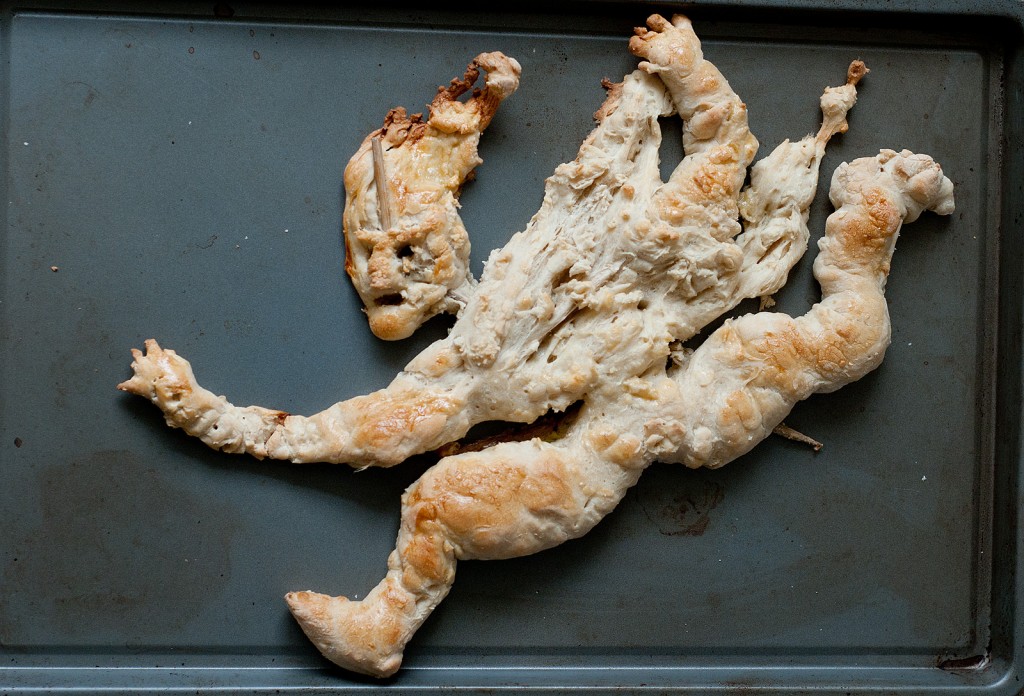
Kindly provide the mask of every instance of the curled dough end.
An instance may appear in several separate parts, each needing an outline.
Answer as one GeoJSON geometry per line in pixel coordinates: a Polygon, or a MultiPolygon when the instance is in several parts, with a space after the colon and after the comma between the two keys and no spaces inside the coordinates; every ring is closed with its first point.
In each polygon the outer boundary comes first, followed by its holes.
{"type": "Polygon", "coordinates": [[[348,636],[349,640],[339,640],[339,636],[344,636],[352,631],[346,629],[352,627],[351,616],[361,603],[351,601],[344,597],[334,597],[310,591],[288,592],[285,599],[292,614],[308,638],[328,660],[348,670],[380,678],[391,676],[399,669],[402,661],[402,652],[378,651],[378,645],[387,644],[390,648],[391,641],[376,640],[369,634],[387,630],[387,624],[365,623],[354,628],[364,635],[348,636]]]}

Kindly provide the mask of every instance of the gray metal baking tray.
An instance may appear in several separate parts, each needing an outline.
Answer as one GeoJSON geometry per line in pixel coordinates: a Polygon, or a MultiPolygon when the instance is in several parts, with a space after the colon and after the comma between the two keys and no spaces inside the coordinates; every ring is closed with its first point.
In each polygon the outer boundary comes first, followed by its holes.
{"type": "MultiPolygon", "coordinates": [[[[0,4],[3,229],[0,247],[0,692],[213,691],[598,691],[694,693],[1016,693],[1021,690],[1020,497],[1022,246],[1022,5],[1015,2],[715,2],[664,6],[613,2],[480,8],[368,3],[349,5],[27,0],[0,4]],[[483,165],[462,198],[476,264],[524,224],[540,202],[544,176],[574,155],[603,96],[600,81],[633,69],[625,39],[651,10],[691,14],[707,51],[745,100],[764,155],[778,142],[816,129],[820,90],[841,80],[851,58],[870,66],[848,133],[831,144],[811,222],[819,231],[827,214],[826,179],[837,163],[890,147],[927,152],[940,161],[957,186],[957,213],[947,220],[928,215],[904,231],[888,287],[895,339],[883,367],[857,384],[799,405],[788,422],[826,442],[820,454],[775,438],[718,472],[655,465],[610,517],[587,537],[539,555],[511,561],[461,564],[454,592],[413,641],[400,675],[384,682],[354,678],[321,660],[287,614],[281,595],[296,588],[362,595],[380,578],[396,532],[400,493],[430,462],[422,458],[385,472],[274,464],[216,453],[164,426],[155,408],[113,390],[128,374],[129,348],[152,336],[190,357],[203,384],[235,400],[308,413],[385,384],[410,357],[449,326],[439,319],[410,341],[387,345],[372,338],[341,268],[341,170],[361,139],[396,104],[416,110],[481,50],[503,50],[523,63],[523,81],[483,138],[483,165]]],[[[780,298],[782,309],[801,313],[816,297],[807,257],[780,298]]]]}

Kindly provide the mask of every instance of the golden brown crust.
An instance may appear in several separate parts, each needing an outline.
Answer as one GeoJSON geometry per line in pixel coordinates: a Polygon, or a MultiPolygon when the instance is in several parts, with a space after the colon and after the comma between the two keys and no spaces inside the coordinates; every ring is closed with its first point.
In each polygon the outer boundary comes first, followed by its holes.
{"type": "Polygon", "coordinates": [[[445,419],[459,408],[454,400],[433,394],[418,393],[410,395],[401,395],[396,398],[389,394],[362,408],[353,409],[356,415],[353,419],[352,428],[354,444],[359,448],[372,449],[387,449],[397,441],[414,432],[425,424],[438,419],[445,419]]]}
{"type": "Polygon", "coordinates": [[[847,83],[855,86],[869,71],[864,62],[860,60],[852,61],[848,69],[847,78],[847,83]]]}

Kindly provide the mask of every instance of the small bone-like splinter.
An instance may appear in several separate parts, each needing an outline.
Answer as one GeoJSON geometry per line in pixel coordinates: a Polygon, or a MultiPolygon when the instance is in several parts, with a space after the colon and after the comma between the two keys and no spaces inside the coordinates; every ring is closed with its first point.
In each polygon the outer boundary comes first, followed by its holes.
{"type": "Polygon", "coordinates": [[[824,447],[822,443],[801,432],[794,429],[784,423],[780,423],[773,430],[774,434],[812,447],[815,452],[819,451],[824,447]]]}
{"type": "Polygon", "coordinates": [[[393,218],[393,204],[391,199],[385,161],[380,136],[371,139],[375,186],[378,209],[382,227],[382,231],[387,232],[393,229],[394,225],[393,218]]]}

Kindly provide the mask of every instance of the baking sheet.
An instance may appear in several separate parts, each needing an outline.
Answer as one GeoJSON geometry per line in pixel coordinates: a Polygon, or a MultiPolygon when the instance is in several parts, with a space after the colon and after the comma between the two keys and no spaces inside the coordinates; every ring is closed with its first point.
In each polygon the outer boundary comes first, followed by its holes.
{"type": "MultiPolygon", "coordinates": [[[[827,444],[820,454],[774,438],[719,472],[653,466],[615,512],[586,538],[529,558],[460,565],[455,590],[409,645],[401,674],[383,684],[349,675],[323,662],[289,618],[281,596],[296,588],[360,597],[380,579],[397,529],[399,494],[430,462],[423,458],[386,472],[275,464],[216,453],[165,426],[155,409],[112,388],[128,375],[129,349],[152,336],[191,359],[201,384],[232,399],[306,414],[381,386],[450,323],[439,319],[406,343],[374,340],[342,271],[340,170],[392,105],[417,110],[481,50],[502,50],[523,63],[522,87],[500,109],[481,146],[483,165],[461,199],[477,273],[487,253],[524,225],[540,203],[544,177],[574,154],[603,98],[601,77],[617,78],[635,66],[625,41],[652,6],[608,3],[505,13],[453,8],[156,3],[142,7],[112,1],[65,8],[52,2],[4,4],[1,22],[5,225],[0,242],[0,656],[0,689],[371,689],[390,691],[466,688],[791,692],[934,691],[1017,693],[1020,655],[1017,602],[1020,363],[1019,5],[991,2],[970,15],[869,12],[871,5],[735,10],[726,4],[688,8],[706,50],[747,104],[763,157],[780,141],[816,130],[821,89],[841,81],[851,58],[870,65],[848,133],[831,144],[810,225],[819,231],[827,214],[827,176],[840,161],[901,147],[934,155],[957,185],[957,213],[947,220],[925,215],[901,236],[888,287],[894,342],[881,369],[840,392],[803,402],[786,421],[827,444]]],[[[801,313],[816,299],[809,254],[779,298],[781,310],[801,313]]],[[[666,171],[681,152],[665,146],[666,171]]]]}

